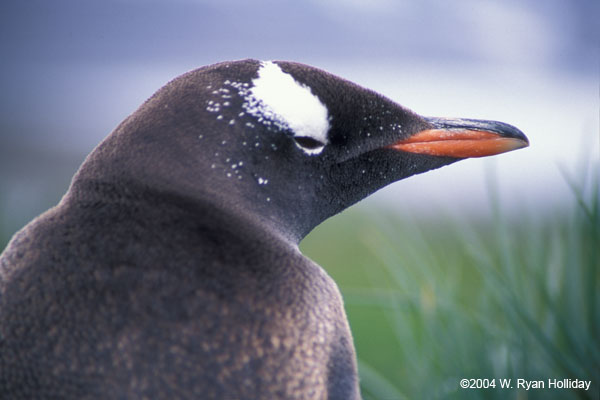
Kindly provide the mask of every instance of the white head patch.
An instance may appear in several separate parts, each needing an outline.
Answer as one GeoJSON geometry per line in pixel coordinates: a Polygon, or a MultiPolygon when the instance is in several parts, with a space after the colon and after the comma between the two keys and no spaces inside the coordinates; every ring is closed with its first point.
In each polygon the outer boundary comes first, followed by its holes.
{"type": "Polygon", "coordinates": [[[306,147],[297,142],[295,143],[305,152],[312,155],[321,153],[328,141],[327,136],[330,127],[329,122],[328,110],[318,97],[312,93],[310,88],[295,81],[292,76],[282,71],[278,65],[272,62],[262,62],[258,72],[258,78],[253,80],[253,86],[245,94],[245,102],[243,106],[248,114],[258,118],[259,122],[268,125],[272,124],[282,129],[288,129],[293,132],[295,138],[308,138],[323,145],[306,147]]]}

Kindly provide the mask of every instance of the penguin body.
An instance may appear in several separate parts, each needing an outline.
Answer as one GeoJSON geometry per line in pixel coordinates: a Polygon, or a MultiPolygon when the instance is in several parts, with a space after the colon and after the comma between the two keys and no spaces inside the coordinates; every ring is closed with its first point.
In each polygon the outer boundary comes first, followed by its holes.
{"type": "Polygon", "coordinates": [[[68,213],[52,209],[14,239],[3,262],[17,269],[10,277],[13,285],[3,293],[3,312],[10,312],[12,318],[4,321],[3,374],[8,373],[8,392],[16,398],[145,398],[326,398],[328,384],[335,388],[330,397],[357,396],[356,380],[348,379],[356,374],[352,344],[339,293],[335,285],[322,269],[303,257],[296,249],[268,234],[258,234],[248,225],[209,207],[193,205],[182,199],[144,194],[144,201],[103,199],[68,208],[68,213]],[[66,241],[82,245],[69,254],[49,250],[60,249],[66,241]],[[195,213],[204,213],[200,222],[195,213]],[[27,303],[13,302],[24,298],[27,303]]]}
{"type": "Polygon", "coordinates": [[[393,181],[458,161],[456,150],[410,140],[424,133],[440,136],[439,132],[486,132],[508,142],[503,151],[525,146],[527,140],[517,129],[498,122],[423,118],[381,96],[318,69],[295,63],[246,60],[200,68],[169,82],[121,124],[86,159],[60,203],[17,232],[0,258],[0,394],[10,399],[49,398],[81,399],[128,398],[283,399],[360,399],[354,346],[338,288],[324,270],[300,253],[296,244],[317,224],[393,181]]]}

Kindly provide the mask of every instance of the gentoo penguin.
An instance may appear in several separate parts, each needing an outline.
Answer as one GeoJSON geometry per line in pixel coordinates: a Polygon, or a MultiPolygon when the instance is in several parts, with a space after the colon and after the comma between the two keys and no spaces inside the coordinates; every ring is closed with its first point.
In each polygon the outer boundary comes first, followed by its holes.
{"type": "Polygon", "coordinates": [[[380,95],[318,69],[297,63],[248,60],[216,64],[189,72],[168,83],[116,128],[85,160],[60,203],[17,232],[2,255],[0,266],[0,398],[14,399],[360,399],[354,345],[338,288],[324,270],[300,253],[297,244],[317,224],[392,182],[449,164],[466,157],[487,156],[527,146],[527,138],[516,128],[499,122],[422,117],[380,95]]]}

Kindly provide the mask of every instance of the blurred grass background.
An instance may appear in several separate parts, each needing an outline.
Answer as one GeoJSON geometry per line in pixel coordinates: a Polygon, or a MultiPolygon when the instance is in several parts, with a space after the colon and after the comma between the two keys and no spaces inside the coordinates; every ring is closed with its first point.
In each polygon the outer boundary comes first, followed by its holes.
{"type": "Polygon", "coordinates": [[[486,220],[434,215],[428,219],[357,206],[327,221],[310,234],[300,245],[304,253],[325,267],[339,285],[343,294],[358,353],[363,395],[365,399],[598,399],[600,368],[600,220],[598,175],[596,167],[591,185],[585,186],[586,178],[577,179],[563,173],[573,192],[572,206],[541,216],[524,210],[518,215],[504,215],[492,178],[489,190],[493,214],[486,220]],[[545,381],[549,378],[593,380],[589,392],[563,389],[517,390],[517,378],[545,381]],[[496,378],[496,389],[460,389],[460,378],[496,378]],[[501,378],[512,379],[513,390],[500,389],[501,378]]]}

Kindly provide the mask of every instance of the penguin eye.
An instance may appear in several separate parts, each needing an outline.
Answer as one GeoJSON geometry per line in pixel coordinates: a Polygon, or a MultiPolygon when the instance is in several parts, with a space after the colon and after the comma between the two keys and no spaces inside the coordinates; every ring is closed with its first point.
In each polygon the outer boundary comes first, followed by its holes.
{"type": "Polygon", "coordinates": [[[294,137],[294,139],[299,146],[306,149],[310,150],[314,150],[320,148],[322,148],[325,144],[321,142],[310,137],[303,136],[301,137],[294,137]]]}

